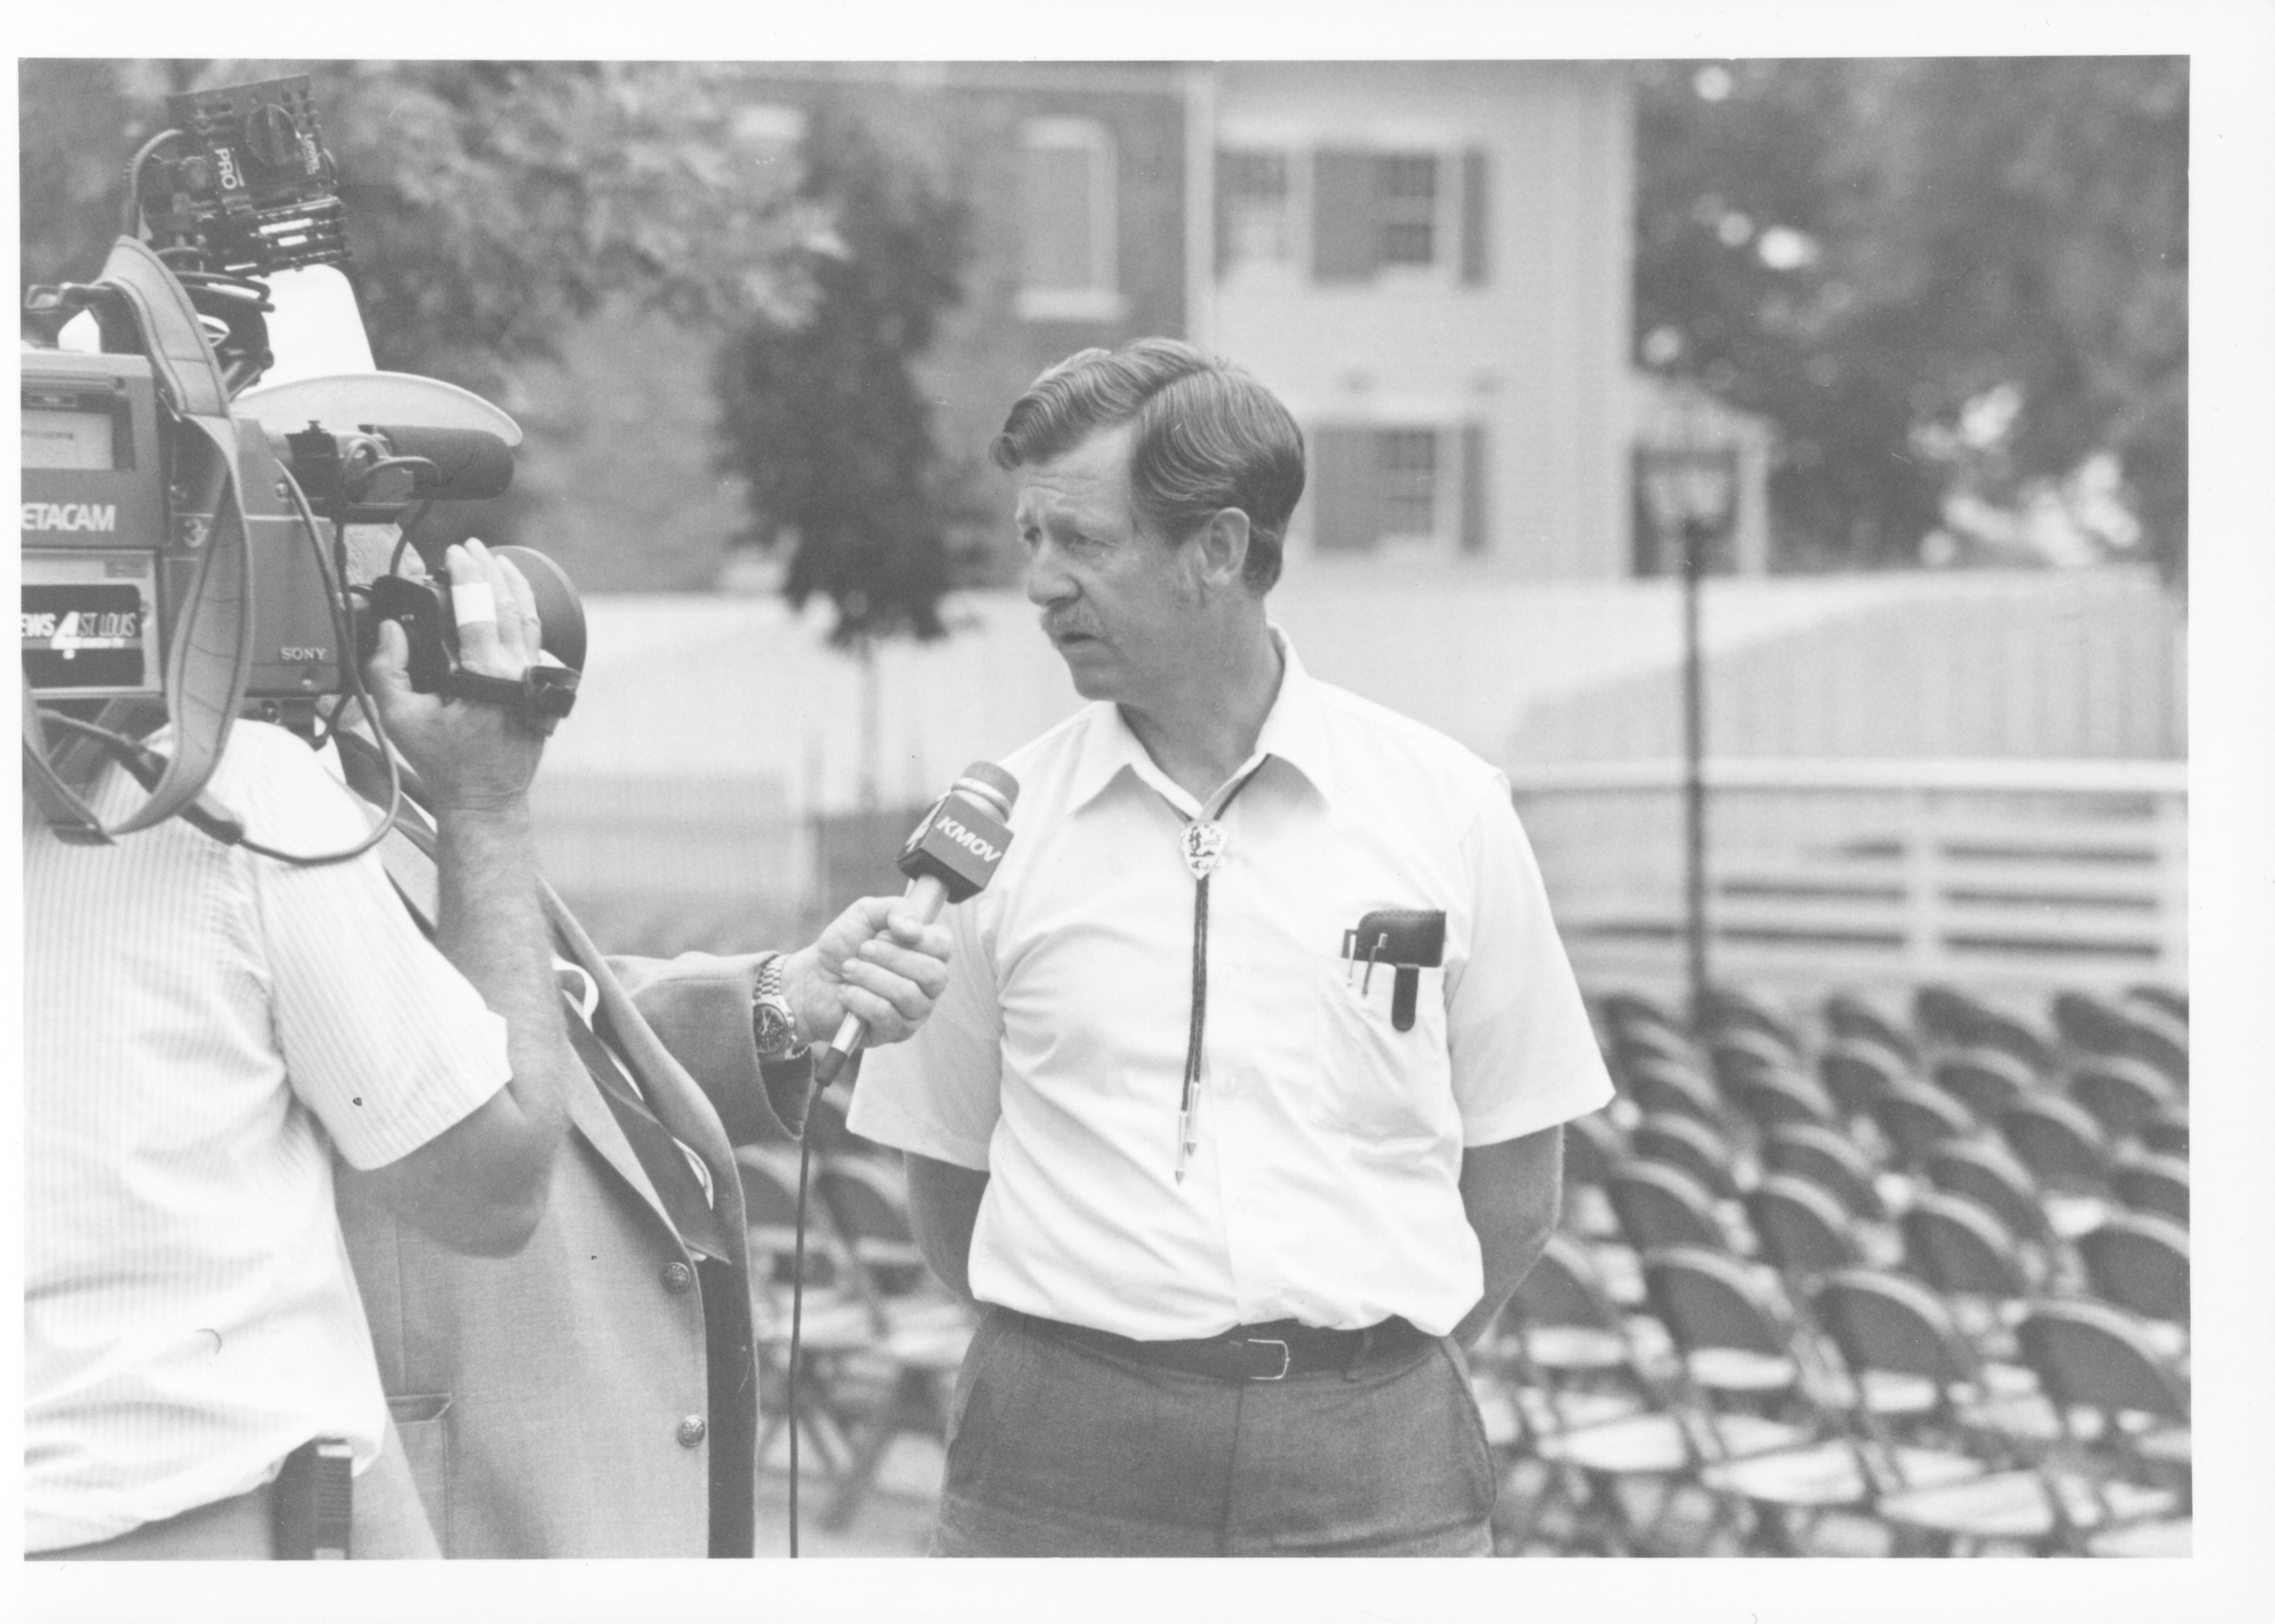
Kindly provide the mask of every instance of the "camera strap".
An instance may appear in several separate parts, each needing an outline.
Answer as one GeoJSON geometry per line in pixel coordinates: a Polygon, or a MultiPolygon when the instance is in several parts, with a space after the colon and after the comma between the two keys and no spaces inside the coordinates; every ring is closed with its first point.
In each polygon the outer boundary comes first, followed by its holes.
{"type": "Polygon", "coordinates": [[[155,252],[136,238],[121,237],[89,294],[107,344],[139,339],[168,405],[181,423],[205,442],[210,455],[189,460],[208,468],[204,489],[190,493],[191,512],[182,536],[199,554],[185,602],[170,629],[163,692],[176,741],[163,772],[145,804],[116,826],[106,827],[51,764],[36,706],[25,690],[23,752],[26,790],[59,837],[73,843],[102,844],[174,817],[194,803],[218,765],[250,676],[253,649],[252,578],[240,482],[238,435],[221,372],[185,290],[155,252]]]}

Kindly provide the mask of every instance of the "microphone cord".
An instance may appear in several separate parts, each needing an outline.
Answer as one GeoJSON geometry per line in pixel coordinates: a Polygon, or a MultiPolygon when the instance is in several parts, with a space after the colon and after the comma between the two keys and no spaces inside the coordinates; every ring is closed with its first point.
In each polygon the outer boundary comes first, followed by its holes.
{"type": "Polygon", "coordinates": [[[821,1089],[817,1085],[811,1092],[800,1136],[799,1170],[795,1209],[791,1318],[785,1386],[785,1402],[789,1442],[788,1536],[789,1555],[794,1560],[799,1556],[799,1496],[800,1471],[799,1417],[797,1398],[798,1371],[801,1360],[802,1318],[806,1220],[812,1145],[812,1110],[821,1089]]]}

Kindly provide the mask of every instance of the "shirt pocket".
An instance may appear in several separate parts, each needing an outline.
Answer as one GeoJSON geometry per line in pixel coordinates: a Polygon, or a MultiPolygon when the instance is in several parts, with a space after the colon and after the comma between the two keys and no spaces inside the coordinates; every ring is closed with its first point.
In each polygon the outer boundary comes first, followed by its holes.
{"type": "Polygon", "coordinates": [[[1313,964],[1314,1001],[1324,1019],[1317,1056],[1319,1121],[1360,1146],[1410,1146],[1460,1132],[1451,1101],[1443,968],[1420,968],[1405,972],[1418,978],[1413,1025],[1402,1032],[1393,1023],[1395,970],[1385,965],[1353,964],[1333,954],[1313,964]]]}

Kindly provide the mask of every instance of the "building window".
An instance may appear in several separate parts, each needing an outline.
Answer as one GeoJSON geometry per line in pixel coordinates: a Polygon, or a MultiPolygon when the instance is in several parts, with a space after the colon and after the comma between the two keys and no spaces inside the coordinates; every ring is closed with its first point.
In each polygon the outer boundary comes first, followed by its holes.
{"type": "Polygon", "coordinates": [[[1313,551],[1328,555],[1365,555],[1385,549],[1478,552],[1485,550],[1485,495],[1488,485],[1484,424],[1473,422],[1454,426],[1319,425],[1310,432],[1309,533],[1313,551]]]}
{"type": "Polygon", "coordinates": [[[1226,149],[1219,154],[1218,193],[1218,268],[1221,273],[1234,267],[1275,266],[1293,262],[1296,250],[1289,155],[1283,151],[1226,149]]]}
{"type": "Polygon", "coordinates": [[[1029,320],[1115,320],[1123,313],[1116,261],[1117,212],[1114,139],[1104,126],[1085,119],[1032,120],[1021,128],[1022,283],[1017,298],[1018,313],[1029,320]]]}
{"type": "Polygon", "coordinates": [[[1396,429],[1379,432],[1374,436],[1381,505],[1381,531],[1389,537],[1427,538],[1435,535],[1439,477],[1438,434],[1434,429],[1396,429]]]}
{"type": "Polygon", "coordinates": [[[1453,152],[1323,147],[1311,153],[1311,268],[1314,281],[1325,284],[1366,283],[1388,275],[1411,276],[1417,273],[1478,287],[1487,282],[1490,156],[1483,149],[1453,152]]]}
{"type": "Polygon", "coordinates": [[[1439,162],[1431,155],[1383,155],[1376,160],[1377,221],[1379,236],[1378,263],[1381,265],[1428,267],[1436,261],[1439,162]]]}

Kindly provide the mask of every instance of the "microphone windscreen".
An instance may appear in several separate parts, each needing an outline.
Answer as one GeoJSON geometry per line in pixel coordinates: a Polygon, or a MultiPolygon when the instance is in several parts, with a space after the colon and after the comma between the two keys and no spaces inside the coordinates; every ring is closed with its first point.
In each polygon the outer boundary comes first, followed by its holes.
{"type": "Polygon", "coordinates": [[[381,425],[373,431],[385,440],[396,456],[425,457],[436,466],[438,483],[420,486],[419,496],[450,501],[473,500],[501,495],[511,484],[515,464],[509,443],[498,435],[477,429],[381,425]]]}
{"type": "Polygon", "coordinates": [[[994,789],[1001,798],[1005,816],[1015,806],[1019,792],[1019,786],[1015,777],[1003,768],[991,762],[977,761],[967,767],[962,776],[994,789]]]}

